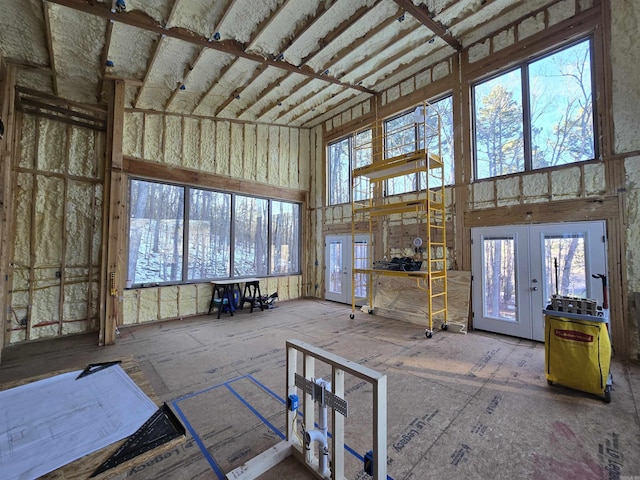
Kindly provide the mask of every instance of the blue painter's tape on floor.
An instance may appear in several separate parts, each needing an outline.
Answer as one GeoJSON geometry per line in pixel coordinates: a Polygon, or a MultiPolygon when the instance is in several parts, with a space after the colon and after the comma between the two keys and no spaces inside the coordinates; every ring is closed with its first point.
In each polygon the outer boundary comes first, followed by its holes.
{"type": "MultiPolygon", "coordinates": [[[[206,448],[204,444],[178,405],[179,402],[186,400],[221,387],[225,387],[260,420],[282,439],[286,439],[286,435],[273,425],[254,407],[231,386],[231,384],[243,379],[248,379],[260,388],[275,398],[283,404],[286,404],[285,400],[260,382],[251,375],[245,375],[234,378],[228,381],[184,396],[174,400],[172,405],[190,433],[219,480],[225,480],[226,476],[222,471],[206,448]]],[[[344,446],[346,451],[362,462],[365,461],[363,457],[346,444],[344,446]]],[[[393,480],[391,476],[387,476],[387,480],[393,480]]],[[[329,437],[332,437],[331,433],[327,433],[329,437]]]]}

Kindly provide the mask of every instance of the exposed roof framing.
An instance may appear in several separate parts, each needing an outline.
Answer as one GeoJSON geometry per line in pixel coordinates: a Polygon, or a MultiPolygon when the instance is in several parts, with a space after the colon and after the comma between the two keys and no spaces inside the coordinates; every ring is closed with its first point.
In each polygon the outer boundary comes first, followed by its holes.
{"type": "Polygon", "coordinates": [[[246,51],[235,41],[217,41],[211,42],[206,38],[180,28],[174,27],[166,28],[158,24],[151,18],[138,12],[113,12],[103,4],[89,4],[82,0],[45,0],[47,1],[119,22],[156,33],[160,35],[170,37],[216,50],[239,57],[245,58],[260,63],[296,72],[360,91],[373,94],[374,92],[361,86],[345,84],[334,78],[313,71],[309,68],[299,67],[267,58],[246,51]]]}
{"type": "MultiPolygon", "coordinates": [[[[33,0],[8,3],[0,19],[0,46],[3,59],[18,67],[17,84],[85,104],[106,102],[104,81],[118,79],[127,82],[123,100],[127,109],[162,112],[305,127],[314,126],[356,102],[360,102],[431,67],[495,32],[513,25],[534,13],[526,0],[238,0],[126,0],[126,9],[116,5],[116,0],[33,0]]],[[[567,0],[536,0],[536,10],[547,10],[567,0]]],[[[600,0],[574,3],[577,11],[597,10],[600,0]]],[[[63,112],[44,111],[38,106],[40,114],[59,115],[63,112]]],[[[35,110],[34,101],[28,101],[24,108],[35,110]]]]}
{"type": "MultiPolygon", "coordinates": [[[[50,8],[49,4],[45,2],[43,5],[45,22],[47,33],[47,44],[49,55],[49,60],[52,72],[55,72],[55,60],[54,51],[52,43],[51,25],[50,20],[49,8],[50,8]]],[[[57,76],[54,74],[52,79],[53,85],[53,91],[55,95],[58,95],[57,76]]]]}
{"type": "Polygon", "coordinates": [[[424,4],[415,5],[412,0],[394,0],[397,4],[410,14],[447,43],[459,52],[462,48],[461,43],[449,33],[447,29],[443,27],[440,23],[434,20],[432,15],[424,4]]]}
{"type": "Polygon", "coordinates": [[[193,72],[194,66],[198,64],[199,61],[203,56],[206,50],[203,46],[199,51],[195,59],[191,62],[189,62],[190,67],[185,71],[182,82],[175,87],[165,105],[165,110],[168,110],[173,101],[176,97],[182,87],[188,83],[189,75],[193,72]]]}

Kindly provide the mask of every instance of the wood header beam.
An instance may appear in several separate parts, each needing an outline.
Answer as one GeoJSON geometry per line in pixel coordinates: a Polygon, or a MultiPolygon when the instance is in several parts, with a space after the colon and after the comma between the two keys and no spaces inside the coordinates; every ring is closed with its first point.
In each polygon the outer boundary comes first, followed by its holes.
{"type": "Polygon", "coordinates": [[[236,193],[251,194],[277,199],[304,203],[306,199],[306,193],[301,190],[263,184],[252,181],[237,179],[179,167],[174,167],[125,156],[123,169],[125,173],[133,176],[157,180],[161,180],[194,186],[214,189],[236,193]]]}
{"type": "Polygon", "coordinates": [[[493,208],[482,210],[469,211],[464,213],[464,226],[468,228],[490,226],[560,222],[598,220],[619,218],[619,202],[617,197],[604,197],[557,201],[541,203],[509,206],[493,208]]]}

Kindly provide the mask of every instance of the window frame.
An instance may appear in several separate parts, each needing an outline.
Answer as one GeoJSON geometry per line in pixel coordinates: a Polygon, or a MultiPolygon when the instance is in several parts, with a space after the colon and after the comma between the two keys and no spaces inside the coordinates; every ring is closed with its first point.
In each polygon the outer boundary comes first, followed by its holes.
{"type": "MultiPolygon", "coordinates": [[[[453,92],[449,91],[433,97],[426,102],[432,106],[447,99],[451,102],[451,137],[453,141],[449,163],[445,163],[445,187],[455,186],[455,116],[454,112],[455,106],[453,92]],[[453,183],[446,182],[446,179],[450,174],[453,183]]],[[[391,158],[386,156],[388,151],[386,143],[387,139],[386,128],[387,123],[404,116],[413,114],[419,104],[387,117],[382,122],[384,144],[382,145],[384,158],[391,158]]],[[[409,174],[414,176],[412,183],[414,185],[413,189],[403,192],[389,194],[388,181],[385,182],[385,196],[401,195],[423,191],[427,188],[419,174],[409,174]]],[[[424,140],[423,139],[417,124],[414,124],[414,151],[416,151],[424,140]]]]}
{"type": "Polygon", "coordinates": [[[133,181],[165,185],[182,189],[183,200],[182,211],[182,253],[181,280],[176,280],[156,282],[137,282],[132,279],[131,283],[127,282],[127,288],[140,288],[205,283],[225,279],[238,279],[254,277],[263,278],[302,275],[302,253],[303,225],[302,220],[303,202],[286,199],[256,195],[248,193],[229,191],[218,189],[135,176],[129,176],[128,180],[127,231],[127,252],[126,273],[129,277],[130,258],[131,254],[130,247],[131,224],[133,203],[131,194],[133,181]],[[199,190],[231,195],[230,208],[229,242],[230,246],[229,259],[229,276],[219,276],[194,279],[189,279],[189,238],[190,232],[189,227],[191,199],[192,190],[199,190]],[[267,236],[266,268],[267,272],[265,275],[236,275],[234,266],[235,226],[235,209],[237,196],[267,201],[268,222],[265,228],[267,236]],[[271,250],[272,234],[271,216],[273,202],[287,203],[297,205],[297,241],[298,249],[296,253],[298,270],[285,273],[273,273],[271,266],[271,250]]]}
{"type": "MultiPolygon", "coordinates": [[[[327,157],[326,168],[327,181],[326,184],[326,206],[333,206],[349,204],[354,201],[353,192],[354,194],[354,186],[353,171],[357,162],[356,143],[356,136],[369,132],[372,139],[371,144],[371,156],[373,156],[373,126],[367,126],[363,128],[326,143],[326,159],[327,157]],[[348,159],[348,201],[340,203],[331,203],[331,194],[333,185],[332,181],[331,168],[332,164],[330,154],[332,146],[345,141],[348,141],[349,158],[348,159]]],[[[364,198],[354,200],[357,201],[364,200],[364,198]]]]}
{"type": "Polygon", "coordinates": [[[513,175],[535,172],[541,172],[547,169],[579,164],[600,158],[600,151],[597,96],[598,90],[596,56],[596,41],[594,32],[591,31],[578,37],[556,45],[520,60],[488,75],[477,78],[469,83],[471,127],[471,152],[473,176],[471,182],[478,182],[513,175]],[[529,73],[529,65],[571,48],[584,42],[588,42],[589,52],[591,91],[591,104],[592,112],[591,121],[593,136],[593,158],[555,165],[533,168],[532,130],[531,109],[531,97],[529,73]],[[522,97],[523,160],[523,170],[504,174],[479,178],[478,173],[477,135],[476,94],[476,86],[518,70],[521,72],[520,90],[522,97]]]}

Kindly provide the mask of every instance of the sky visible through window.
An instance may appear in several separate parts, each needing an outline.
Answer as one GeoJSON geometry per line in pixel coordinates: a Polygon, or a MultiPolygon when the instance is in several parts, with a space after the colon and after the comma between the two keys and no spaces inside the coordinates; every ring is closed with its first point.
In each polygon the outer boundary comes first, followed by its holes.
{"type": "Polygon", "coordinates": [[[594,143],[590,40],[585,40],[476,85],[474,89],[474,123],[476,175],[479,179],[576,162],[595,158],[594,143]],[[528,91],[527,101],[523,102],[523,91],[528,91]]]}

